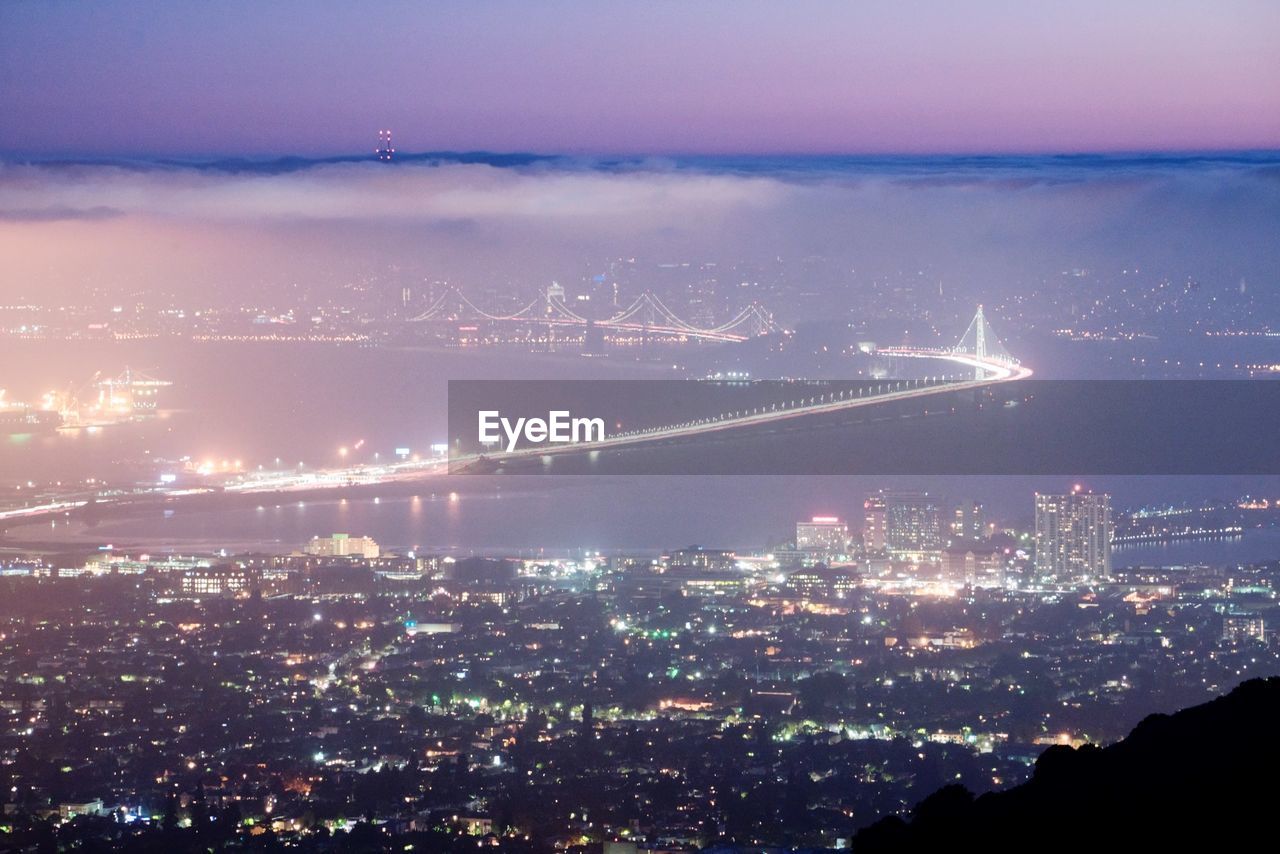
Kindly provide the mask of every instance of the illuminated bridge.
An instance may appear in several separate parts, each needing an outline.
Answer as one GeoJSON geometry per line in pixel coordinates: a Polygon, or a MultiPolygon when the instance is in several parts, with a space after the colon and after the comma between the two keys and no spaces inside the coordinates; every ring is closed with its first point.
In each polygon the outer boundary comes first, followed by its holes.
{"type": "MultiPolygon", "coordinates": [[[[882,347],[874,351],[885,356],[933,360],[962,368],[962,373],[942,374],[924,379],[884,381],[863,388],[807,394],[788,400],[679,423],[611,435],[598,442],[543,446],[452,458],[449,468],[482,468],[511,459],[528,459],[557,454],[592,452],[686,437],[877,405],[889,401],[915,399],[946,392],[980,388],[1027,378],[1033,373],[1009,354],[992,331],[980,307],[959,343],[950,348],[882,347]]],[[[97,506],[142,501],[169,501],[180,498],[206,496],[224,492],[232,494],[306,493],[338,488],[414,481],[446,474],[444,458],[432,457],[327,469],[265,471],[240,474],[216,486],[151,490],[140,496],[98,496],[97,506]]],[[[44,504],[0,510],[0,523],[66,516],[86,506],[86,499],[71,496],[44,504]]],[[[711,340],[740,340],[733,337],[711,340]]]]}
{"type": "Polygon", "coordinates": [[[467,466],[472,463],[489,466],[505,461],[630,447],[646,443],[676,439],[877,405],[892,401],[924,398],[935,394],[976,389],[1027,378],[1033,373],[1010,354],[993,332],[980,305],[967,330],[955,346],[948,348],[896,347],[876,348],[875,354],[897,357],[933,360],[965,368],[961,374],[941,374],[921,379],[884,381],[861,388],[808,394],[789,400],[658,427],[616,433],[598,441],[529,447],[454,458],[451,464],[467,466]]]}
{"type": "Polygon", "coordinates": [[[613,332],[715,342],[738,342],[778,331],[772,315],[757,303],[752,302],[726,323],[712,327],[699,327],[684,321],[665,305],[657,295],[647,290],[624,310],[606,319],[592,320],[574,311],[565,304],[562,290],[555,287],[541,294],[514,314],[500,315],[483,311],[455,287],[442,293],[425,311],[409,320],[413,322],[441,321],[505,323],[557,327],[590,327],[613,332]]]}

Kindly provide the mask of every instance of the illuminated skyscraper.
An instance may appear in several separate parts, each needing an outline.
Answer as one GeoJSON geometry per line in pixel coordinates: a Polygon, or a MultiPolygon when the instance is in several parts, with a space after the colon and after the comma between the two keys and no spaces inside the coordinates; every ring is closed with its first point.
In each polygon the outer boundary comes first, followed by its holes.
{"type": "Polygon", "coordinates": [[[1112,525],[1109,495],[1084,492],[1077,489],[1066,495],[1046,495],[1037,493],[1035,497],[1035,566],[1038,575],[1064,581],[1090,581],[1109,577],[1111,572],[1110,546],[1112,535],[1112,525]]]}
{"type": "Polygon", "coordinates": [[[885,547],[886,509],[883,495],[874,495],[867,498],[864,504],[864,514],[863,541],[865,549],[872,552],[882,551],[885,547]]]}
{"type": "Polygon", "coordinates": [[[886,526],[885,534],[886,546],[891,552],[916,553],[939,550],[943,544],[942,540],[939,508],[935,500],[926,492],[891,492],[884,495],[886,526]]]}

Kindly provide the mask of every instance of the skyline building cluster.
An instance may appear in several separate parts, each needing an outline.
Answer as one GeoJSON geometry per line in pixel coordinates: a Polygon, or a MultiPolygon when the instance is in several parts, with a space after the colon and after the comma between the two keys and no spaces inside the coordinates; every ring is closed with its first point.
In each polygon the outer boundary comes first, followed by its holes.
{"type": "MultiPolygon", "coordinates": [[[[794,544],[776,550],[772,556],[784,564],[791,562],[797,567],[862,565],[861,571],[873,577],[935,578],[954,585],[1002,587],[1011,582],[1010,567],[1025,564],[1039,583],[1087,585],[1112,579],[1111,550],[1115,534],[1110,494],[1087,492],[1078,487],[1066,494],[1034,494],[1034,524],[1020,533],[1018,525],[1000,527],[988,521],[983,504],[971,498],[952,502],[924,491],[880,490],[864,499],[861,529],[852,531],[839,516],[823,515],[796,522],[794,544]]],[[[815,581],[806,574],[801,581],[811,586],[815,581]]]]}
{"type": "MultiPolygon", "coordinates": [[[[981,541],[954,537],[925,563],[865,552],[843,518],[819,515],[796,524],[797,547],[786,555],[692,545],[653,554],[612,547],[570,557],[397,554],[392,543],[375,558],[360,555],[364,536],[315,537],[313,554],[93,555],[78,572],[63,572],[64,555],[0,558],[0,752],[0,833],[27,840],[50,828],[67,841],[78,835],[240,834],[248,844],[261,826],[292,846],[366,837],[417,849],[422,839],[526,853],[567,850],[691,854],[730,834],[781,851],[841,849],[880,816],[904,813],[938,787],[959,783],[978,795],[1029,779],[1044,748],[1113,741],[1149,713],[1174,710],[1276,669],[1279,563],[1126,566],[1108,581],[1042,582],[1035,574],[1029,525],[1016,523],[981,541]]],[[[1110,496],[1079,493],[1035,497],[1066,543],[1104,535],[1110,496]]],[[[929,499],[949,519],[958,509],[938,495],[929,499]]]]}

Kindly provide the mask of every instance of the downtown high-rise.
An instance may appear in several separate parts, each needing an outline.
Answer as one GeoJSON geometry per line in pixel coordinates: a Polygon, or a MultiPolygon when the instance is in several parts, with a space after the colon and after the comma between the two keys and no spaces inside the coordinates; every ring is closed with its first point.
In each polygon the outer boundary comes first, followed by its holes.
{"type": "Polygon", "coordinates": [[[1067,494],[1035,494],[1035,567],[1037,576],[1061,581],[1086,582],[1109,577],[1111,573],[1111,555],[1112,521],[1109,495],[1086,492],[1077,489],[1067,494]]]}

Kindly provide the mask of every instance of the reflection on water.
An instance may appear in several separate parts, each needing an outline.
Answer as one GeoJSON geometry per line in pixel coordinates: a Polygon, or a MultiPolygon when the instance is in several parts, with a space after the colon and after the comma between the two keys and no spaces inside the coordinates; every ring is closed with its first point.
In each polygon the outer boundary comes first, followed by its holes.
{"type": "MultiPolygon", "coordinates": [[[[604,509],[594,491],[577,489],[524,491],[499,487],[490,490],[463,492],[442,488],[409,495],[354,499],[274,500],[232,509],[209,510],[165,509],[136,518],[103,520],[91,526],[73,522],[50,528],[47,523],[13,528],[14,539],[33,540],[48,538],[127,548],[129,544],[183,549],[258,548],[271,551],[290,551],[315,535],[337,532],[358,532],[396,550],[531,553],[551,549],[559,553],[612,548],[662,549],[691,538],[699,526],[666,512],[626,514],[604,509]],[[647,517],[647,524],[638,524],[640,517],[647,517]]],[[[649,503],[641,496],[636,496],[636,504],[649,503]]]]}
{"type": "Polygon", "coordinates": [[[364,440],[362,451],[370,462],[375,452],[387,455],[399,446],[422,450],[446,436],[445,408],[448,379],[531,379],[652,377],[665,369],[625,358],[586,360],[569,355],[524,354],[517,357],[508,351],[369,348],[351,345],[193,342],[180,339],[52,342],[0,339],[0,386],[11,400],[36,400],[47,390],[87,381],[97,370],[109,375],[131,365],[173,381],[160,400],[161,417],[107,428],[0,436],[0,479],[150,478],[157,459],[242,460],[249,466],[299,463],[319,467],[357,460],[339,456],[339,449],[364,440]]]}
{"type": "Polygon", "coordinates": [[[1145,565],[1219,564],[1249,563],[1280,559],[1280,529],[1247,530],[1242,536],[1199,539],[1190,539],[1126,546],[1113,549],[1113,566],[1120,568],[1145,565]]]}
{"type": "MultiPolygon", "coordinates": [[[[768,548],[791,537],[796,519],[835,512],[857,519],[848,512],[874,485],[860,478],[819,479],[751,477],[697,478],[681,477],[599,478],[454,477],[411,494],[317,500],[271,500],[215,510],[195,510],[179,506],[128,519],[106,519],[91,527],[71,522],[52,528],[46,523],[14,528],[9,535],[18,540],[54,539],[89,544],[155,548],[293,550],[315,535],[343,532],[370,536],[390,549],[520,554],[626,550],[657,551],[694,544],[743,550],[768,548]]],[[[1244,563],[1280,559],[1280,529],[1262,529],[1234,538],[1122,547],[1113,552],[1114,566],[1244,563]]],[[[1018,494],[1028,487],[1019,478],[984,478],[987,488],[1006,482],[1018,494]]],[[[952,489],[971,480],[951,479],[952,489]]],[[[924,482],[917,479],[900,479],[908,486],[924,482]]]]}

